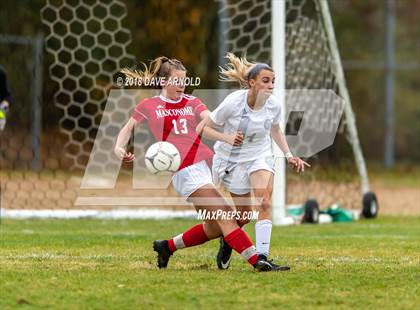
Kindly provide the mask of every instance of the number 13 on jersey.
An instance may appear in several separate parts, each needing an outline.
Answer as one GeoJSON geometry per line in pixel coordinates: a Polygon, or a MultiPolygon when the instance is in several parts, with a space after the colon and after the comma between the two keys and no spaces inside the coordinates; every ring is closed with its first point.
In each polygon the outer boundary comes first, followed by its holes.
{"type": "Polygon", "coordinates": [[[184,134],[188,133],[187,120],[183,118],[179,119],[179,122],[178,122],[174,118],[172,121],[173,127],[173,131],[174,129],[175,134],[184,134]],[[178,127],[178,123],[179,123],[179,125],[178,127]]]}

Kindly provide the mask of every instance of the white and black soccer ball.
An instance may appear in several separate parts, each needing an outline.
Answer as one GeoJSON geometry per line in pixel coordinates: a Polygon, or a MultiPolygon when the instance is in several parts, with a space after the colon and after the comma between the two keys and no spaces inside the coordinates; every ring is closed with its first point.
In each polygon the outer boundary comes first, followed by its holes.
{"type": "Polygon", "coordinates": [[[147,150],[145,156],[145,162],[146,166],[150,173],[155,174],[159,174],[163,172],[176,172],[181,164],[181,157],[179,152],[177,148],[172,144],[168,142],[163,141],[159,141],[151,145],[147,150]]]}

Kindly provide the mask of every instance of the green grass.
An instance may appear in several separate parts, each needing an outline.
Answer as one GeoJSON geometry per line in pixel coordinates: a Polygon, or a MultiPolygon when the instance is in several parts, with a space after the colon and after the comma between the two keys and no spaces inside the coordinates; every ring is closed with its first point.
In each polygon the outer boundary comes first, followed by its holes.
{"type": "MultiPolygon", "coordinates": [[[[307,309],[318,308],[415,309],[420,303],[419,285],[420,281],[419,253],[420,246],[420,217],[384,217],[377,220],[315,226],[276,227],[273,231],[271,255],[278,261],[291,264],[292,271],[284,273],[257,273],[235,254],[231,268],[227,271],[216,270],[214,259],[218,243],[213,241],[203,246],[178,251],[171,260],[168,270],[157,270],[151,244],[154,239],[172,236],[192,225],[195,221],[181,220],[151,221],[125,220],[106,221],[98,220],[14,220],[6,219],[1,221],[0,278],[0,308],[109,309],[124,309],[163,308],[178,309],[191,308],[258,309],[277,308],[288,309],[292,308],[307,309]]],[[[253,225],[248,225],[247,232],[253,231],[253,225]]]]}

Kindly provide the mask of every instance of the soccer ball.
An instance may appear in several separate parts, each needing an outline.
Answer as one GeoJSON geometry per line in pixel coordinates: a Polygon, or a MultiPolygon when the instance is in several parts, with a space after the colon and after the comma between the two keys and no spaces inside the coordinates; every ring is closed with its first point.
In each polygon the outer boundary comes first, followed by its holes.
{"type": "Polygon", "coordinates": [[[155,174],[159,174],[163,172],[176,172],[180,165],[181,161],[181,157],[179,152],[177,148],[172,144],[168,142],[163,141],[159,141],[151,145],[146,152],[145,157],[145,162],[146,166],[150,173],[155,174]]]}

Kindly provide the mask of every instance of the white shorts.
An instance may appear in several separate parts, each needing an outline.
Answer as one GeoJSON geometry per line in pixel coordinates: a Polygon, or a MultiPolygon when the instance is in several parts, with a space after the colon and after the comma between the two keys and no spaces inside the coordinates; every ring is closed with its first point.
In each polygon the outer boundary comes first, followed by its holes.
{"type": "Polygon", "coordinates": [[[179,195],[187,198],[194,192],[205,185],[209,184],[213,184],[211,172],[205,160],[199,162],[184,168],[174,174],[172,178],[172,183],[176,191],[179,195]]]}
{"type": "Polygon", "coordinates": [[[221,181],[229,192],[239,195],[247,194],[251,191],[250,174],[258,170],[267,170],[274,174],[274,155],[267,155],[252,161],[236,163],[227,161],[215,155],[213,161],[212,171],[214,184],[218,186],[221,181]]]}

